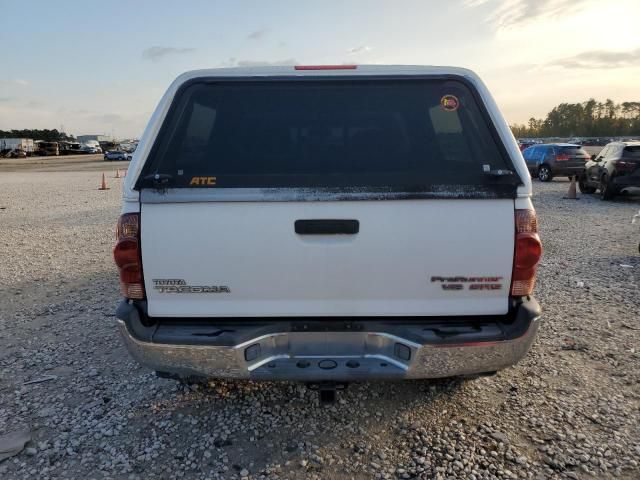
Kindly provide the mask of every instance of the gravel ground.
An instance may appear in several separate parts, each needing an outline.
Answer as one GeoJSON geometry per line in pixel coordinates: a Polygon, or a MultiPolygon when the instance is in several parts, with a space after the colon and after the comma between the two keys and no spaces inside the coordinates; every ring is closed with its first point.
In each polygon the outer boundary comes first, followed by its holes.
{"type": "Polygon", "coordinates": [[[63,478],[114,479],[160,478],[341,479],[400,478],[640,478],[640,312],[638,244],[640,229],[629,222],[640,206],[639,196],[606,203],[587,195],[578,201],[562,200],[568,182],[534,183],[545,251],[536,294],[544,309],[545,320],[531,353],[519,364],[492,377],[469,381],[453,381],[352,384],[332,407],[319,406],[317,396],[300,385],[214,382],[207,386],[184,387],[156,377],[129,359],[117,336],[113,312],[118,300],[117,276],[110,257],[115,221],[119,211],[120,181],[109,175],[110,191],[98,191],[99,172],[27,173],[0,174],[0,435],[27,427],[33,438],[22,453],[0,463],[1,479],[63,478]],[[50,380],[24,385],[28,380],[50,380]]]}
{"type": "Polygon", "coordinates": [[[111,170],[117,168],[127,168],[129,161],[111,161],[105,162],[103,154],[93,154],[89,155],[70,155],[43,157],[35,156],[27,158],[12,159],[0,158],[0,172],[22,172],[26,171],[37,172],[59,172],[96,171],[111,170]]]}

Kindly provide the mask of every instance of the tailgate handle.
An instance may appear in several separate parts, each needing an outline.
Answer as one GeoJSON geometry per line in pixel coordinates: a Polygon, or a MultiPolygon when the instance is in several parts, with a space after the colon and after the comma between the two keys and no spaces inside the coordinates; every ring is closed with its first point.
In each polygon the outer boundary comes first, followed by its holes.
{"type": "Polygon", "coordinates": [[[294,225],[296,234],[304,235],[327,234],[357,234],[359,231],[359,220],[323,219],[311,219],[309,220],[296,220],[294,225]]]}

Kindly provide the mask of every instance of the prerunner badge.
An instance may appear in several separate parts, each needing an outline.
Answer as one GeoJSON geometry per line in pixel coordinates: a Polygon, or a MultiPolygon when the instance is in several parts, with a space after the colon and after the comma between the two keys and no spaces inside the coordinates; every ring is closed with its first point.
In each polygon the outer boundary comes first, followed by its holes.
{"type": "Polygon", "coordinates": [[[440,102],[442,107],[445,111],[451,111],[449,112],[455,111],[458,109],[459,105],[459,101],[457,97],[453,95],[446,95],[442,97],[440,102]]]}

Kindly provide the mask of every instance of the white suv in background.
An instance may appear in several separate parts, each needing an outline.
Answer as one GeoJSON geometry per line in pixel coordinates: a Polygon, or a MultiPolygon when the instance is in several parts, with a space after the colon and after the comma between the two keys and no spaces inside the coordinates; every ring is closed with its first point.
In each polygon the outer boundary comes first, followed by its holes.
{"type": "Polygon", "coordinates": [[[513,136],[482,81],[470,70],[449,67],[340,65],[219,69],[185,72],[170,87],[151,118],[126,177],[114,256],[119,268],[123,300],[117,310],[121,333],[133,357],[165,376],[238,378],[326,383],[373,379],[428,378],[490,373],[517,363],[528,351],[540,323],[540,307],[531,295],[541,251],[529,174],[513,136]]]}

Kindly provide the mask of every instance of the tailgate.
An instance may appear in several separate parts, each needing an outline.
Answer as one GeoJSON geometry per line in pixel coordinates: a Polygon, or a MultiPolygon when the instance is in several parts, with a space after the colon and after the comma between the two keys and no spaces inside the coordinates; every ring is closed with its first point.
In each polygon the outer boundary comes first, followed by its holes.
{"type": "Polygon", "coordinates": [[[557,157],[558,165],[562,168],[583,168],[590,157],[588,153],[579,145],[571,145],[558,147],[557,157]]]}
{"type": "Polygon", "coordinates": [[[178,91],[135,187],[141,190],[142,261],[150,316],[182,317],[482,315],[507,313],[514,244],[514,200],[520,180],[473,86],[461,78],[333,78],[295,78],[191,81],[178,91]],[[350,228],[318,232],[316,228],[322,222],[350,228]],[[307,226],[296,232],[297,220],[307,226]]]}
{"type": "Polygon", "coordinates": [[[513,253],[513,200],[409,200],[365,202],[207,203],[143,204],[142,209],[142,255],[150,316],[297,316],[456,315],[506,314],[513,253]],[[294,222],[301,219],[355,219],[360,223],[357,234],[295,234],[294,222]],[[186,287],[217,287],[204,291],[165,285],[167,280],[183,280],[186,287]],[[461,290],[446,289],[448,285],[463,285],[461,290]]]}

